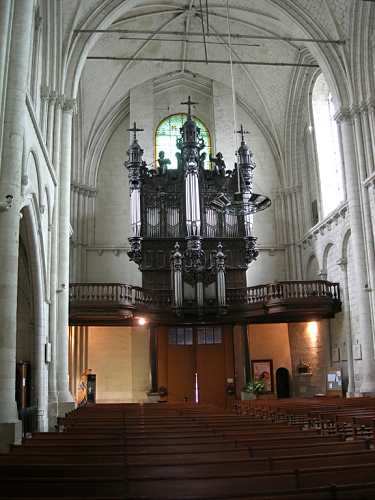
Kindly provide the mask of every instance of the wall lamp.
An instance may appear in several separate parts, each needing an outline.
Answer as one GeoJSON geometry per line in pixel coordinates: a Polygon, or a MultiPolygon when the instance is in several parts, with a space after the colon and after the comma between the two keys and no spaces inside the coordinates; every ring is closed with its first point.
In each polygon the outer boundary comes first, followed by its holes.
{"type": "Polygon", "coordinates": [[[142,317],[135,317],[136,321],[139,326],[143,326],[147,324],[147,322],[146,318],[142,317]]]}

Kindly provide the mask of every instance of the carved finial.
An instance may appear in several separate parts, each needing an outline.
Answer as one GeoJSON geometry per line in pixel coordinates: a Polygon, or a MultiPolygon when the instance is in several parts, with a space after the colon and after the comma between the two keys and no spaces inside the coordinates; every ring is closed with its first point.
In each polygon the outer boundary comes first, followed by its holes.
{"type": "Polygon", "coordinates": [[[182,102],[179,104],[183,105],[187,105],[188,107],[188,116],[191,117],[191,106],[199,103],[191,101],[191,97],[189,96],[188,95],[188,99],[186,102],[182,102]]]}
{"type": "Polygon", "coordinates": [[[221,242],[219,242],[217,246],[217,250],[216,255],[217,258],[221,258],[225,257],[224,253],[223,252],[223,246],[221,242]]]}
{"type": "Polygon", "coordinates": [[[244,130],[242,123],[241,126],[240,130],[237,131],[238,134],[241,134],[241,142],[243,143],[245,142],[244,137],[244,135],[249,134],[249,132],[244,130]]]}
{"type": "Polygon", "coordinates": [[[128,129],[128,131],[129,131],[133,132],[134,136],[133,134],[133,140],[136,141],[136,132],[140,132],[145,130],[143,129],[137,128],[135,120],[134,123],[133,128],[128,129]]]}

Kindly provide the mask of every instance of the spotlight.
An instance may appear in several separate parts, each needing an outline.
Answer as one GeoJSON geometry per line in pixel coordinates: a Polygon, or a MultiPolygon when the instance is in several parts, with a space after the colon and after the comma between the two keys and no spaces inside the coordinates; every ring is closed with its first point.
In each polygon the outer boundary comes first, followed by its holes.
{"type": "Polygon", "coordinates": [[[136,317],[138,325],[140,326],[144,326],[147,322],[147,320],[143,317],[138,317],[137,319],[136,317]]]}
{"type": "Polygon", "coordinates": [[[312,321],[308,323],[308,331],[311,335],[316,336],[318,332],[318,326],[316,321],[312,321]]]}

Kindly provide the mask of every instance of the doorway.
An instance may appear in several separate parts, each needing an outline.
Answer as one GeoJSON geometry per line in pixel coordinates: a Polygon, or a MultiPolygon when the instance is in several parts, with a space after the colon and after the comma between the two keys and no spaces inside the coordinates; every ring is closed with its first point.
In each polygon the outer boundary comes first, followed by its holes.
{"type": "Polygon", "coordinates": [[[169,402],[196,402],[216,405],[224,407],[227,401],[226,387],[228,378],[233,378],[233,351],[232,326],[206,325],[204,326],[179,326],[160,329],[158,333],[158,386],[167,385],[169,402]]]}
{"type": "Polygon", "coordinates": [[[290,396],[290,380],[289,373],[288,369],[287,369],[283,367],[277,369],[276,374],[276,383],[277,397],[280,398],[289,398],[290,396]]]}

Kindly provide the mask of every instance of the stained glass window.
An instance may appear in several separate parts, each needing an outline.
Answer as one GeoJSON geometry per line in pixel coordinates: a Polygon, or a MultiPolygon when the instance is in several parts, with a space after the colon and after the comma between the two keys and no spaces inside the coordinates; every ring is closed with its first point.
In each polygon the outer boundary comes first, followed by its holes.
{"type": "MultiPolygon", "coordinates": [[[[176,141],[180,136],[180,129],[187,119],[187,114],[183,113],[172,115],[162,120],[157,128],[155,136],[155,166],[158,166],[157,160],[159,156],[159,152],[163,151],[165,155],[165,158],[169,159],[171,163],[168,165],[168,169],[177,169],[177,161],[176,154],[179,151],[176,145],[176,141]]],[[[193,118],[200,130],[200,134],[203,139],[206,147],[200,153],[206,152],[205,168],[210,169],[210,163],[209,159],[211,152],[211,141],[209,132],[206,126],[198,118],[194,117],[193,118]]]]}

